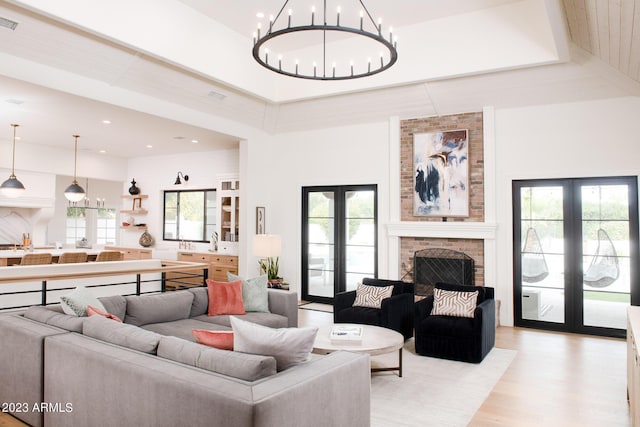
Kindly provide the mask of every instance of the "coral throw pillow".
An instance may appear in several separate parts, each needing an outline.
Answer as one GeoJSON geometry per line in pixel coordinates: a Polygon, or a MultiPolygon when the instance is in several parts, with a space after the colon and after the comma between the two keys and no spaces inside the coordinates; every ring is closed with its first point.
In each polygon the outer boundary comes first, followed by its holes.
{"type": "Polygon", "coordinates": [[[208,299],[209,297],[208,316],[223,315],[240,315],[246,313],[242,297],[242,280],[230,282],[218,282],[207,278],[208,299]]]}
{"type": "Polygon", "coordinates": [[[233,331],[214,331],[199,329],[193,329],[192,333],[198,343],[223,350],[234,350],[234,338],[233,331]]]}
{"type": "Polygon", "coordinates": [[[122,320],[117,316],[100,309],[89,305],[86,310],[87,316],[91,317],[92,316],[97,315],[102,316],[106,318],[114,320],[118,322],[122,323],[122,320]]]}

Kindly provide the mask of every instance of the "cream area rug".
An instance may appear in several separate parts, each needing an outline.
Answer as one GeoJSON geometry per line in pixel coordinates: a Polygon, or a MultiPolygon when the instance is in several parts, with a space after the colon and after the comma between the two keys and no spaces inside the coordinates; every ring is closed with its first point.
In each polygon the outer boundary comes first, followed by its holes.
{"type": "MultiPolygon", "coordinates": [[[[451,427],[466,426],[514,359],[517,351],[494,348],[480,364],[465,363],[416,355],[413,338],[405,343],[403,351],[403,377],[399,378],[396,371],[372,373],[371,384],[371,426],[376,427],[423,426],[451,427]]],[[[372,367],[397,366],[398,352],[388,354],[371,357],[372,367]]]]}

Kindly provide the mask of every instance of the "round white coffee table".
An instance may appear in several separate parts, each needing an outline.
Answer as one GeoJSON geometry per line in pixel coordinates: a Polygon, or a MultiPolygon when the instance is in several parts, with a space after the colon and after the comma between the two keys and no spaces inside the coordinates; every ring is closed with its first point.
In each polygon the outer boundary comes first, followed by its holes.
{"type": "Polygon", "coordinates": [[[393,330],[376,326],[360,324],[336,324],[339,326],[355,326],[363,328],[362,341],[348,341],[332,340],[330,336],[332,329],[335,325],[328,325],[319,328],[314,344],[312,352],[318,354],[327,354],[332,352],[341,350],[346,351],[367,353],[370,355],[375,355],[386,354],[398,350],[399,362],[397,367],[372,368],[372,372],[389,371],[398,371],[399,377],[402,377],[402,351],[404,343],[404,339],[403,335],[393,330]]]}

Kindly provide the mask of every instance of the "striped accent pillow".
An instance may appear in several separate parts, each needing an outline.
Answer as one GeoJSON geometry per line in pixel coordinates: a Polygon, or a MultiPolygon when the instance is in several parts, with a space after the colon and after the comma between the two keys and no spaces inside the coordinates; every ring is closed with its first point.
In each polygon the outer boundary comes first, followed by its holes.
{"type": "Polygon", "coordinates": [[[431,315],[439,315],[461,317],[473,318],[478,296],[478,291],[469,292],[451,291],[435,288],[434,291],[434,303],[431,315]]]}
{"type": "Polygon", "coordinates": [[[358,283],[356,290],[356,297],[353,306],[358,306],[372,308],[381,308],[381,304],[383,299],[391,297],[394,286],[371,286],[358,283]]]}

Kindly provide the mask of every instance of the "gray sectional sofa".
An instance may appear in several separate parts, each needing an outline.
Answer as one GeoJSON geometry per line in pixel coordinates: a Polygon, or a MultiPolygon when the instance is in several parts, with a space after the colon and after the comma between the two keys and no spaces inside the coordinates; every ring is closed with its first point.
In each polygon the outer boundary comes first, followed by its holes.
{"type": "MultiPolygon", "coordinates": [[[[23,313],[0,316],[0,401],[14,416],[33,426],[118,426],[366,426],[370,425],[370,368],[368,355],[343,352],[313,358],[307,362],[277,373],[274,357],[214,349],[195,343],[191,333],[191,329],[231,330],[229,316],[207,316],[208,299],[205,287],[162,294],[126,297],[114,296],[99,298],[107,311],[123,319],[124,324],[98,316],[82,318],[66,315],[56,306],[29,308],[23,313]]],[[[279,328],[297,326],[297,297],[295,293],[269,290],[269,313],[256,312],[238,316],[252,322],[279,328]]]]}

